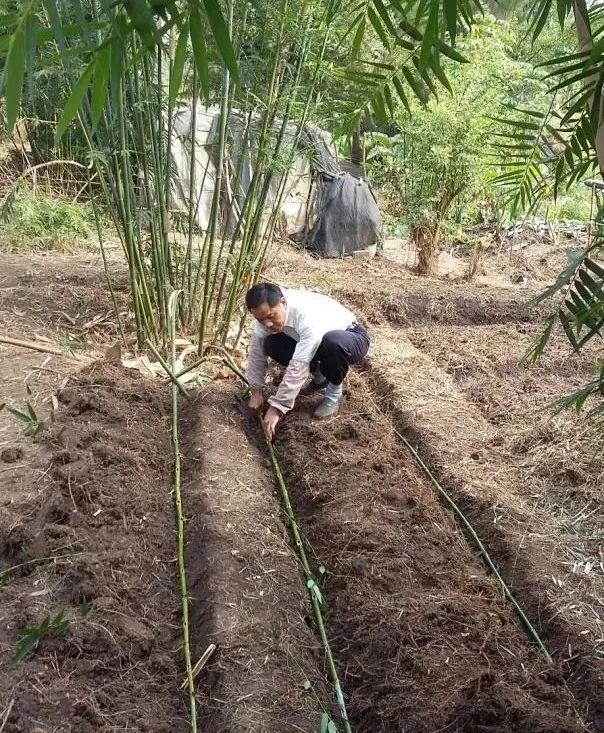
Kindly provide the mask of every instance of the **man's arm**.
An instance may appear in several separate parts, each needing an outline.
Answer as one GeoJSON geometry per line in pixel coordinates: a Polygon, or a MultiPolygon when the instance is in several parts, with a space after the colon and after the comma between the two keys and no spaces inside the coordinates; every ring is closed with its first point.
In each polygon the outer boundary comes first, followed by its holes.
{"type": "Polygon", "coordinates": [[[299,393],[309,376],[310,364],[321,342],[321,336],[316,333],[314,329],[307,327],[300,330],[300,338],[276,394],[268,400],[270,405],[283,414],[291,410],[299,393]]]}
{"type": "Polygon", "coordinates": [[[309,362],[296,360],[294,355],[287,368],[277,391],[275,395],[269,398],[268,403],[282,414],[291,410],[299,393],[309,376],[309,362]]]}

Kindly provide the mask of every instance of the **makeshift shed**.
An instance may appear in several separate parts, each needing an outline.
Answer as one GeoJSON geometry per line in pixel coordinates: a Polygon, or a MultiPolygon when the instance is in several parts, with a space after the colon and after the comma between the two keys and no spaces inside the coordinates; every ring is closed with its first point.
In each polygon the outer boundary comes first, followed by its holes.
{"type": "MultiPolygon", "coordinates": [[[[376,242],[380,227],[379,211],[368,184],[340,170],[330,136],[324,131],[306,125],[302,135],[297,136],[297,124],[291,123],[286,127],[283,144],[286,152],[296,145],[296,153],[288,173],[281,209],[288,234],[321,256],[332,257],[370,247],[376,242]]],[[[194,216],[200,230],[206,230],[209,224],[216,179],[216,169],[213,156],[218,136],[220,112],[218,107],[199,108],[195,117],[196,135],[192,134],[193,115],[190,107],[184,106],[175,112],[171,143],[174,173],[172,181],[172,208],[187,211],[191,190],[195,197],[194,216]],[[192,169],[195,175],[191,189],[191,173],[192,169]]],[[[258,136],[252,120],[251,132],[244,141],[245,122],[242,113],[233,110],[230,117],[228,154],[223,173],[223,180],[220,198],[220,221],[227,234],[232,234],[253,175],[253,164],[258,136]],[[241,174],[235,191],[236,172],[240,168],[241,174]]],[[[277,201],[282,174],[275,173],[267,199],[267,215],[277,201]]]]}

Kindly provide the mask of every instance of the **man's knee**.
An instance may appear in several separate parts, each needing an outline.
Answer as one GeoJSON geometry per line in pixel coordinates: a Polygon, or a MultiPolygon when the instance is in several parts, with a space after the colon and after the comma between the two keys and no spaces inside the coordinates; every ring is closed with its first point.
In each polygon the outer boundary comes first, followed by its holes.
{"type": "Polygon", "coordinates": [[[329,353],[333,353],[341,349],[341,345],[338,331],[331,331],[326,333],[323,337],[321,344],[321,348],[324,352],[329,353]]]}

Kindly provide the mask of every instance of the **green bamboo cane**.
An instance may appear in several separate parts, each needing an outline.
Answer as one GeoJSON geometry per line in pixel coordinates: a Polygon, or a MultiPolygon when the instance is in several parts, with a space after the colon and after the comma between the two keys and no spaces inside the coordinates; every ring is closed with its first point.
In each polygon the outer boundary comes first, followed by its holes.
{"type": "Polygon", "coordinates": [[[542,653],[548,664],[553,665],[553,659],[528,617],[511,592],[500,573],[479,536],[465,515],[449,494],[434,476],[415,448],[397,429],[393,428],[394,432],[411,453],[419,466],[425,473],[440,496],[453,512],[473,541],[478,549],[480,554],[500,585],[504,597],[513,607],[528,633],[542,653]]]}
{"type": "MultiPolygon", "coordinates": [[[[257,195],[256,191],[266,162],[266,150],[267,136],[272,127],[277,108],[278,96],[277,92],[279,88],[278,81],[282,65],[282,53],[288,5],[288,0],[282,0],[281,11],[281,18],[273,61],[265,111],[262,116],[260,132],[258,142],[258,150],[251,180],[233,238],[235,242],[242,228],[245,234],[251,217],[247,211],[253,212],[254,206],[250,202],[255,201],[257,195]]],[[[244,235],[232,280],[232,284],[227,297],[221,326],[223,346],[227,338],[228,326],[236,303],[237,289],[236,285],[240,282],[243,275],[243,266],[247,250],[247,240],[244,235]]]]}
{"type": "MultiPolygon", "coordinates": [[[[202,355],[207,327],[211,290],[212,259],[219,209],[219,203],[220,199],[228,118],[227,110],[229,97],[230,75],[226,62],[223,66],[223,74],[220,116],[220,128],[218,146],[218,156],[214,189],[214,198],[207,251],[202,311],[199,325],[198,346],[198,353],[202,355]]],[[[232,36],[233,18],[233,0],[228,0],[229,36],[232,36]]]]}
{"type": "Polygon", "coordinates": [[[177,387],[179,391],[185,398],[190,399],[189,395],[185,387],[179,380],[179,375],[175,374],[163,357],[159,351],[147,337],[145,344],[151,351],[162,367],[173,384],[177,387]]]}
{"type": "Polygon", "coordinates": [[[97,232],[97,236],[102,257],[105,275],[113,306],[120,334],[123,342],[126,342],[122,321],[116,298],[112,280],[107,261],[101,224],[96,199],[93,193],[91,183],[89,170],[87,172],[91,203],[97,232]]]}
{"type": "Polygon", "coordinates": [[[193,63],[192,75],[193,81],[191,127],[191,143],[189,177],[188,226],[188,231],[187,248],[183,265],[182,280],[183,289],[186,278],[186,290],[187,294],[191,293],[192,285],[192,267],[193,237],[195,222],[195,214],[198,209],[197,200],[195,193],[195,182],[197,157],[196,152],[197,115],[197,111],[199,92],[199,85],[196,67],[193,63]]]}
{"type": "MultiPolygon", "coordinates": [[[[197,733],[197,715],[193,666],[191,661],[189,615],[189,597],[185,561],[184,515],[181,491],[181,455],[179,441],[178,412],[178,384],[173,382],[172,386],[171,435],[174,457],[174,469],[173,484],[177,530],[177,550],[179,581],[182,612],[182,635],[183,653],[185,661],[189,701],[190,733],[197,733]]],[[[178,298],[182,291],[175,291],[170,295],[168,305],[170,317],[170,331],[172,374],[176,373],[176,320],[178,305],[178,298]]]]}
{"type": "MultiPolygon", "coordinates": [[[[143,100],[139,83],[139,76],[136,71],[129,76],[133,78],[134,88],[134,107],[138,133],[137,140],[132,142],[135,148],[140,151],[143,173],[143,189],[145,193],[146,208],[149,214],[149,222],[151,241],[151,251],[154,275],[153,279],[157,301],[159,305],[160,330],[162,334],[166,336],[167,322],[167,302],[166,293],[167,271],[164,260],[164,254],[162,240],[162,228],[157,221],[157,213],[158,206],[154,204],[150,178],[152,171],[147,150],[146,137],[147,129],[144,122],[140,104],[136,99],[143,100]]],[[[143,89],[146,97],[149,91],[145,85],[143,89]]],[[[147,116],[149,117],[150,109],[147,116]]]]}
{"type": "MultiPolygon", "coordinates": [[[[290,496],[272,443],[262,420],[259,416],[259,421],[262,428],[274,473],[278,483],[284,508],[292,533],[294,544],[302,569],[320,637],[323,646],[339,709],[346,733],[352,733],[342,689],[329,640],[324,622],[323,613],[315,591],[316,581],[313,574],[299,529],[297,519],[291,503],[290,496]]],[[[216,347],[223,355],[225,364],[249,387],[248,380],[232,359],[226,350],[221,347],[216,347]]]]}
{"type": "Polygon", "coordinates": [[[299,529],[296,517],[291,504],[289,493],[272,444],[262,420],[260,420],[265,438],[272,466],[279,486],[285,512],[291,529],[295,547],[299,557],[313,609],[316,623],[324,650],[340,713],[346,733],[352,733],[342,689],[339,677],[324,622],[322,610],[314,588],[316,584],[306,553],[299,529]]]}

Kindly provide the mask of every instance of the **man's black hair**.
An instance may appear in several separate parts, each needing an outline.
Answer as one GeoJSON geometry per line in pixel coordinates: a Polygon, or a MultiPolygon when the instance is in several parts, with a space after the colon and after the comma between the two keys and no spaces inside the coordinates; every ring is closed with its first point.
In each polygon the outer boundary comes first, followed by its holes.
{"type": "Polygon", "coordinates": [[[271,283],[262,282],[256,284],[248,290],[245,300],[247,309],[250,310],[255,309],[265,303],[272,307],[278,304],[283,295],[282,291],[278,286],[271,283]]]}

